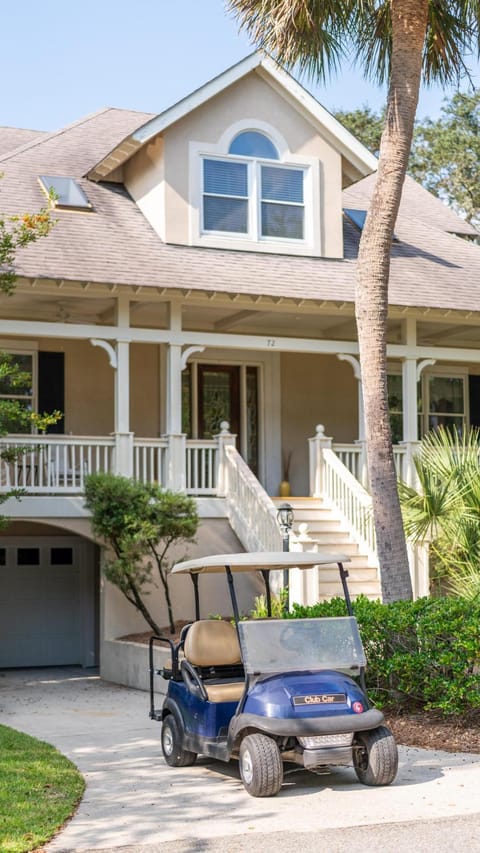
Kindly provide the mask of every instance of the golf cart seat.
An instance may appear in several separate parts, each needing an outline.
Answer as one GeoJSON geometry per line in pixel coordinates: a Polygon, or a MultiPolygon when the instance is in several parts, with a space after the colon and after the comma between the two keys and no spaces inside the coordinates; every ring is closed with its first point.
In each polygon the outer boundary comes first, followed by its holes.
{"type": "Polygon", "coordinates": [[[189,688],[209,702],[239,702],[245,687],[243,666],[241,662],[241,655],[236,629],[228,622],[217,620],[200,620],[190,626],[184,640],[184,659],[181,664],[182,675],[189,688]]]}

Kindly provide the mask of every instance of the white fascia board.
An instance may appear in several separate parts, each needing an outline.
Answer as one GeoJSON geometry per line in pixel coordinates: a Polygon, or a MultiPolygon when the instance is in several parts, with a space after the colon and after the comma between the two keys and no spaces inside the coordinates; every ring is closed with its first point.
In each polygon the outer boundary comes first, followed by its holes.
{"type": "Polygon", "coordinates": [[[180,101],[157,116],[135,131],[131,136],[134,141],[142,143],[147,142],[153,137],[184,117],[233,84],[262,64],[263,53],[256,51],[208,82],[180,101]]]}
{"type": "Polygon", "coordinates": [[[233,84],[252,71],[257,69],[266,79],[271,78],[298,102],[307,116],[333,137],[341,153],[366,175],[377,170],[378,159],[360,142],[327,110],[273,59],[257,51],[226,71],[135,131],[131,137],[135,142],[143,144],[233,84]]]}
{"type": "Polygon", "coordinates": [[[98,181],[107,176],[110,171],[127,161],[133,153],[161,132],[249,73],[260,65],[263,55],[258,50],[199,88],[157,116],[147,122],[127,137],[106,156],[91,169],[86,176],[90,179],[98,181]]]}
{"type": "Polygon", "coordinates": [[[264,77],[271,76],[279,85],[280,89],[286,90],[303,108],[303,113],[333,137],[340,152],[360,170],[365,176],[377,170],[378,166],[378,159],[299,83],[284,69],[270,57],[265,57],[260,64],[260,74],[262,70],[268,73],[264,77]]]}
{"type": "Polygon", "coordinates": [[[128,136],[111,152],[90,171],[88,177],[97,180],[108,172],[113,163],[117,166],[125,161],[137,150],[157,135],[235,83],[254,70],[258,70],[267,79],[274,81],[280,89],[286,91],[296,102],[308,119],[332,136],[341,154],[348,160],[365,176],[377,170],[378,163],[377,158],[366,149],[345,127],[274,60],[260,51],[256,51],[199,88],[177,103],[149,121],[128,136]]]}

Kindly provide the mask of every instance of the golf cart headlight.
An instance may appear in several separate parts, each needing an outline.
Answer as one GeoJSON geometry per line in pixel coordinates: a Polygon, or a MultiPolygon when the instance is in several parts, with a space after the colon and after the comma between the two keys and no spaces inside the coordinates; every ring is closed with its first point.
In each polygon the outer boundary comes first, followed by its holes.
{"type": "Polygon", "coordinates": [[[340,734],[336,734],[306,737],[299,737],[298,740],[301,746],[307,749],[314,749],[333,746],[350,746],[353,741],[353,733],[344,733],[340,734]]]}

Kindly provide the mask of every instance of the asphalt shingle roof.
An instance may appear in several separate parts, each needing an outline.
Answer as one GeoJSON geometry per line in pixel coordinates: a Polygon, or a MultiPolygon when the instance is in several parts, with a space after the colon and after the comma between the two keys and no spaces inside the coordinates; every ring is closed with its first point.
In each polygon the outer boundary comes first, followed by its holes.
{"type": "Polygon", "coordinates": [[[4,155],[12,152],[35,139],[45,135],[44,132],[26,129],[22,129],[10,127],[0,127],[0,158],[4,155]]]}
{"type": "MultiPolygon", "coordinates": [[[[17,274],[29,277],[99,282],[147,287],[178,288],[311,299],[353,301],[356,259],[360,234],[348,220],[344,222],[345,259],[308,258],[168,245],[162,242],[121,184],[92,182],[81,177],[121,140],[148,120],[148,114],[112,109],[105,109],[58,132],[34,138],[21,148],[0,158],[0,168],[6,175],[0,183],[0,210],[6,214],[37,210],[46,201],[37,180],[40,174],[75,176],[93,206],[93,212],[54,211],[57,224],[48,238],[31,246],[17,257],[17,274]]],[[[415,182],[408,178],[395,231],[399,241],[392,248],[390,303],[398,305],[480,310],[480,247],[447,232],[472,233],[472,229],[415,182]]],[[[374,180],[372,175],[344,192],[344,207],[366,208],[374,180]]]]}

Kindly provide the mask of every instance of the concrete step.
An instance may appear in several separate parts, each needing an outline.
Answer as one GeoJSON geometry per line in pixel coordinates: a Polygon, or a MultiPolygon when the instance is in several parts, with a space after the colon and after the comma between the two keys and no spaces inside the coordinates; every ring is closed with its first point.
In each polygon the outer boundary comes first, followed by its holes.
{"type": "MultiPolygon", "coordinates": [[[[276,505],[288,502],[294,511],[294,533],[299,535],[299,524],[307,524],[307,536],[313,540],[319,552],[344,555],[350,559],[344,564],[348,572],[348,585],[352,599],[361,593],[373,600],[381,597],[380,583],[378,575],[378,568],[370,562],[366,554],[361,553],[359,546],[352,538],[345,525],[332,509],[323,505],[319,498],[299,497],[273,499],[276,505]]],[[[338,568],[334,563],[330,566],[323,566],[319,572],[319,585],[318,590],[319,600],[326,600],[335,596],[343,597],[341,582],[338,576],[338,568]]]]}
{"type": "MultiPolygon", "coordinates": [[[[370,582],[374,583],[377,582],[377,570],[373,568],[363,567],[363,568],[349,569],[348,583],[357,583],[370,582]]],[[[338,569],[321,567],[319,570],[319,584],[335,582],[340,583],[338,573],[338,569]]]]}

